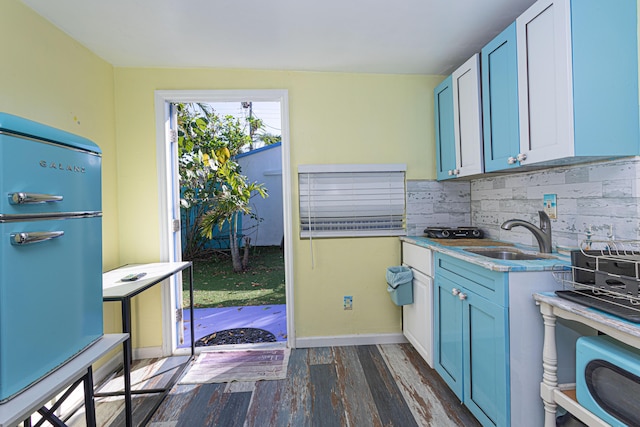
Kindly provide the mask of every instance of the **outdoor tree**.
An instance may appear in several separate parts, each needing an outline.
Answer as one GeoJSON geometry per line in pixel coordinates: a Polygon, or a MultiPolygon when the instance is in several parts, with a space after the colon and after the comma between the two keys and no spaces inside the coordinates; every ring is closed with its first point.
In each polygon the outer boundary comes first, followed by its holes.
{"type": "Polygon", "coordinates": [[[258,135],[257,139],[263,142],[265,146],[266,146],[281,142],[282,138],[281,139],[281,135],[276,135],[269,133],[265,133],[258,135]]]}
{"type": "Polygon", "coordinates": [[[181,206],[185,211],[186,235],[185,258],[201,251],[207,239],[212,239],[214,227],[222,230],[227,224],[234,272],[246,270],[246,260],[243,264],[240,256],[238,219],[241,214],[252,214],[249,202],[254,195],[267,196],[267,190],[263,185],[256,182],[249,182],[247,177],[241,174],[240,168],[234,158],[243,148],[251,143],[251,138],[244,130],[239,120],[231,116],[219,117],[211,106],[204,104],[178,104],[178,153],[180,169],[181,206]]]}

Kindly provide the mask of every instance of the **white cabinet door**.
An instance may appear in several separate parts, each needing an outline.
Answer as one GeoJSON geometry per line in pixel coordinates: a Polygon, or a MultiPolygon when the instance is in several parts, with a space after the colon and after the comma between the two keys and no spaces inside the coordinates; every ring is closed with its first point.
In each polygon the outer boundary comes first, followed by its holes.
{"type": "Polygon", "coordinates": [[[452,73],[454,114],[454,132],[456,147],[456,176],[465,176],[482,173],[484,169],[482,137],[481,116],[480,80],[479,65],[479,55],[476,54],[452,73]]]}
{"type": "Polygon", "coordinates": [[[424,359],[429,366],[433,368],[433,315],[432,311],[433,303],[433,279],[412,268],[413,276],[413,304],[403,305],[403,333],[407,339],[424,359]]]}
{"type": "Polygon", "coordinates": [[[518,87],[520,126],[520,160],[522,165],[573,156],[574,152],[572,74],[570,12],[570,0],[539,0],[516,20],[518,69],[518,87]]]}

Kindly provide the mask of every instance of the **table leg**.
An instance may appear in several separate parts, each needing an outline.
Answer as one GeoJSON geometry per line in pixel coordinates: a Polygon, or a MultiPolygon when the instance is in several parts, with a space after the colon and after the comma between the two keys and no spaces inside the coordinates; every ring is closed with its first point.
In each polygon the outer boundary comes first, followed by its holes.
{"type": "Polygon", "coordinates": [[[133,423],[132,416],[131,380],[132,345],[131,328],[131,302],[130,298],[124,298],[121,303],[122,313],[122,328],[124,333],[128,333],[129,337],[123,342],[123,356],[124,362],[123,371],[124,387],[125,409],[125,413],[126,427],[132,427],[133,423]]]}
{"type": "Polygon", "coordinates": [[[544,405],[545,427],[556,427],[556,419],[557,405],[555,401],[554,393],[558,385],[557,372],[558,368],[557,364],[556,329],[556,317],[551,306],[541,302],[540,307],[544,323],[543,362],[543,379],[540,387],[541,391],[541,395],[544,405]]]}
{"type": "Polygon", "coordinates": [[[90,365],[87,370],[87,373],[84,379],[85,412],[85,416],[86,422],[87,427],[96,427],[96,421],[95,402],[93,392],[93,377],[92,368],[90,365]]]}
{"type": "Polygon", "coordinates": [[[194,307],[193,302],[194,298],[193,283],[193,264],[191,264],[189,268],[189,282],[190,304],[190,327],[191,349],[191,356],[194,356],[195,352],[195,340],[194,325],[195,321],[194,316],[194,307]]]}

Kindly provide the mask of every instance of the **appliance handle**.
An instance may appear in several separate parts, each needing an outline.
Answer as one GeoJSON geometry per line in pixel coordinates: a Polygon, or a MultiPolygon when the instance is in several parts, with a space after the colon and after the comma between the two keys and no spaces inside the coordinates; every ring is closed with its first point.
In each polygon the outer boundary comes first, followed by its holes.
{"type": "Polygon", "coordinates": [[[10,241],[12,245],[17,246],[21,246],[29,244],[37,243],[54,239],[60,237],[64,235],[64,231],[48,231],[44,232],[30,232],[10,233],[10,241]]]}
{"type": "Polygon", "coordinates": [[[44,203],[49,202],[56,202],[64,200],[62,196],[46,194],[30,193],[19,192],[15,193],[9,193],[9,203],[13,205],[32,204],[44,203]]]}

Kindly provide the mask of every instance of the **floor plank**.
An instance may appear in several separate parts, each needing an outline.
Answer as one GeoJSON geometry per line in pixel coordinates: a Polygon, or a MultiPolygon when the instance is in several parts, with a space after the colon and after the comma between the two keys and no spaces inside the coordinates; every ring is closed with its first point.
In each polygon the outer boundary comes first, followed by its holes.
{"type": "MultiPolygon", "coordinates": [[[[189,356],[174,356],[169,358],[157,359],[150,359],[136,360],[133,365],[131,371],[131,390],[139,390],[153,388],[162,388],[166,387],[171,377],[182,365],[188,361],[189,356]]],[[[118,371],[111,379],[96,389],[96,393],[103,392],[115,392],[123,390],[124,385],[122,371],[118,371]]]]}
{"type": "Polygon", "coordinates": [[[151,420],[151,422],[160,422],[160,420],[167,422],[177,422],[179,419],[181,414],[191,401],[199,392],[202,385],[200,384],[188,384],[184,385],[176,385],[167,396],[154,415],[151,420]]]}
{"type": "Polygon", "coordinates": [[[347,419],[351,426],[361,425],[372,426],[382,426],[373,397],[367,383],[364,372],[358,358],[357,349],[352,346],[347,347],[335,347],[336,363],[336,368],[343,402],[347,419]]]}
{"type": "Polygon", "coordinates": [[[383,425],[398,426],[407,427],[418,426],[410,410],[383,359],[375,346],[357,346],[357,353],[373,398],[383,425]]]}
{"type": "Polygon", "coordinates": [[[311,403],[309,393],[310,380],[308,356],[310,350],[306,349],[294,349],[290,355],[288,373],[289,380],[284,398],[283,404],[279,416],[279,422],[284,422],[288,414],[288,422],[276,425],[297,426],[310,426],[311,403]]]}
{"type": "Polygon", "coordinates": [[[252,427],[288,425],[289,421],[290,407],[288,403],[290,399],[283,396],[289,396],[288,389],[288,384],[289,380],[275,380],[273,381],[261,381],[256,383],[252,400],[247,412],[245,423],[245,427],[252,427]]]}
{"type": "MultiPolygon", "coordinates": [[[[478,427],[479,423],[459,401],[434,370],[430,368],[410,344],[331,347],[292,350],[286,379],[268,381],[175,385],[150,420],[149,427],[245,426],[250,427],[277,426],[303,427],[416,426],[451,427],[455,426],[478,427]]],[[[119,427],[124,424],[123,401],[121,397],[96,398],[98,426],[119,427]]],[[[136,377],[140,385],[162,384],[170,374],[172,362],[149,360],[136,362],[137,369],[152,378],[136,377]]],[[[134,396],[134,420],[140,421],[144,411],[154,404],[150,395],[134,396]]],[[[73,427],[84,427],[84,419],[79,411],[74,417],[73,427]]]]}
{"type": "Polygon", "coordinates": [[[320,365],[310,365],[311,395],[312,407],[311,414],[311,424],[314,426],[341,426],[346,425],[345,414],[334,364],[324,364],[320,365]]]}
{"type": "Polygon", "coordinates": [[[309,365],[325,364],[329,364],[334,362],[335,358],[333,352],[333,347],[320,347],[316,348],[308,348],[308,359],[309,365]]]}
{"type": "Polygon", "coordinates": [[[456,427],[461,425],[470,426],[478,425],[473,417],[460,411],[459,402],[455,399],[450,398],[453,394],[446,386],[442,387],[440,379],[435,371],[429,367],[421,357],[414,357],[415,351],[410,347],[410,351],[406,351],[407,347],[396,345],[379,345],[378,349],[383,357],[418,424],[422,426],[447,427],[456,427]],[[416,371],[420,372],[420,375],[416,375],[416,371]]]}
{"type": "Polygon", "coordinates": [[[240,392],[230,394],[225,404],[221,409],[218,417],[214,419],[210,426],[218,426],[241,427],[244,425],[249,404],[251,400],[252,394],[251,392],[240,392]]]}
{"type": "MultiPolygon", "coordinates": [[[[225,383],[219,384],[203,384],[199,389],[197,393],[190,401],[180,414],[177,425],[182,426],[206,426],[213,425],[213,419],[217,416],[217,411],[211,411],[213,405],[217,405],[221,402],[225,402],[224,393],[225,383]]],[[[151,418],[155,421],[157,419],[151,418]]]]}
{"type": "MultiPolygon", "coordinates": [[[[413,371],[413,375],[421,378],[424,393],[433,401],[437,401],[442,407],[455,426],[478,427],[481,425],[477,420],[463,404],[434,369],[430,368],[422,358],[410,344],[404,344],[396,347],[403,352],[407,361],[411,363],[411,367],[409,369],[413,371]]],[[[435,422],[433,426],[439,426],[435,422]]]]}

